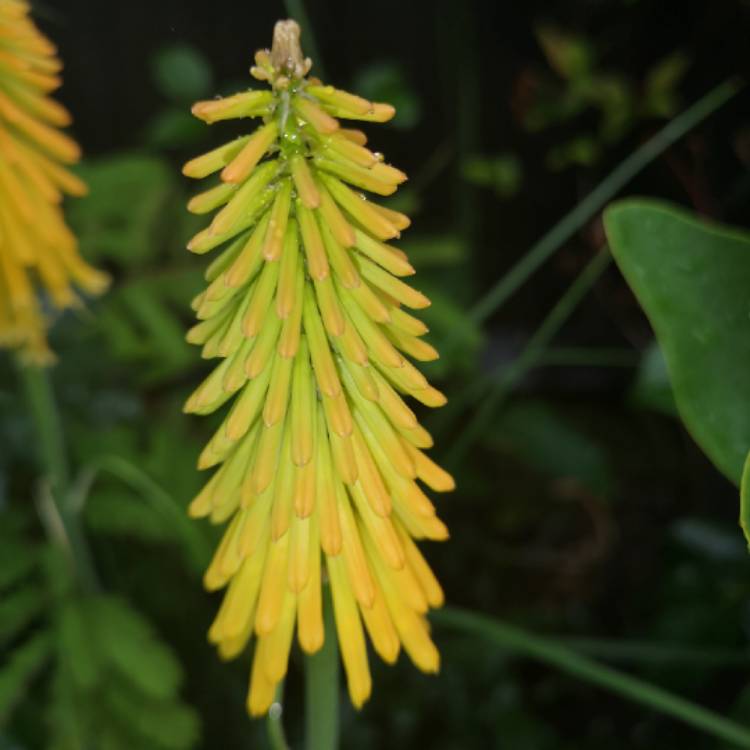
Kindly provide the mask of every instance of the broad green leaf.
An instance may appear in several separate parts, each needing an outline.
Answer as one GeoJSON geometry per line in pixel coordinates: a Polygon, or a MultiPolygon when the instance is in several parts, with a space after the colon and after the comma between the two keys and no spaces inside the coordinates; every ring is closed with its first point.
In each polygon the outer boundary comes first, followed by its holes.
{"type": "Polygon", "coordinates": [[[626,200],[614,204],[606,210],[604,220],[607,236],[615,259],[650,321],[665,357],[679,413],[690,433],[715,465],[732,481],[739,484],[750,443],[750,272],[750,236],[730,228],[701,221],[682,209],[654,200],[626,200]]]}
{"type": "Polygon", "coordinates": [[[750,453],[749,453],[744,464],[740,487],[740,524],[746,539],[750,543],[750,453]]]}

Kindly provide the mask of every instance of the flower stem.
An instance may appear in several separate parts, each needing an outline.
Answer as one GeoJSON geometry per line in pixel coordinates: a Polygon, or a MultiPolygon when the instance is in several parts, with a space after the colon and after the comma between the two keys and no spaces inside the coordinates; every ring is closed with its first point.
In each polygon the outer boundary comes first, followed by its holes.
{"type": "Polygon", "coordinates": [[[98,589],[98,583],[90,552],[77,510],[70,503],[70,479],[62,425],[48,371],[44,368],[19,364],[19,375],[36,435],[38,459],[43,481],[47,484],[63,529],[80,585],[89,591],[98,589]]]}
{"type": "Polygon", "coordinates": [[[266,723],[267,736],[269,744],[272,750],[290,750],[286,738],[283,725],[283,697],[284,685],[283,681],[277,687],[275,699],[268,712],[266,723]]]}
{"type": "Polygon", "coordinates": [[[325,642],[320,651],[306,658],[305,679],[306,705],[306,750],[335,750],[338,746],[339,712],[339,667],[335,625],[329,587],[325,586],[323,590],[325,642]]]}

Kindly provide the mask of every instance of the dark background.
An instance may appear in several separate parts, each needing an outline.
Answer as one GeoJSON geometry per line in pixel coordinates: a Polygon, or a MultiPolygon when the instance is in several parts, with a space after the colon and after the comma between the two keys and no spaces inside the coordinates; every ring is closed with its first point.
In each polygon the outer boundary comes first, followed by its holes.
{"type": "MultiPolygon", "coordinates": [[[[665,122],[725,78],[747,72],[750,7],[747,2],[664,2],[630,1],[363,3],[318,1],[305,5],[318,56],[313,70],[338,87],[392,97],[407,117],[391,125],[367,128],[373,144],[412,177],[398,203],[415,222],[400,244],[414,257],[420,287],[436,300],[428,315],[435,345],[452,344],[429,374],[452,400],[444,414],[424,415],[436,438],[435,458],[449,463],[458,480],[457,492],[438,501],[453,538],[427,550],[452,605],[477,610],[578,645],[608,662],[749,723],[747,639],[750,632],[750,566],[737,525],[737,493],[711,466],[676,419],[664,370],[647,322],[615,268],[609,269],[556,337],[553,346],[608,353],[604,366],[546,366],[528,371],[464,457],[451,453],[476,411],[468,397],[495,367],[512,362],[543,318],[605,241],[596,216],[481,328],[467,314],[472,305],[535,241],[665,122]],[[671,55],[680,55],[681,71],[659,89],[653,73],[671,55]],[[603,136],[603,121],[619,115],[622,122],[603,136]],[[589,60],[568,68],[554,54],[589,60]],[[545,46],[541,36],[552,28],[558,42],[545,46]]],[[[73,130],[88,157],[82,171],[94,190],[117,192],[116,206],[83,200],[69,213],[87,255],[115,275],[114,291],[84,316],[66,316],[52,338],[61,360],[55,371],[73,459],[82,468],[102,454],[121,456],[147,472],[184,507],[200,483],[192,461],[211,432],[210,422],[181,416],[179,403],[205,372],[201,361],[181,340],[203,263],[182,250],[191,225],[182,208],[189,189],[177,171],[184,160],[231,136],[231,126],[206,127],[188,120],[191,86],[207,97],[252,85],[247,73],[255,49],[269,45],[274,21],[290,12],[280,2],[47,2],[37,5],[37,18],[65,61],[65,83],[59,95],[76,117],[73,130]]],[[[434,632],[444,658],[439,677],[424,677],[402,659],[394,670],[373,661],[374,696],[360,714],[343,703],[343,747],[565,749],[716,748],[720,745],[670,720],[555,671],[442,627],[437,619],[434,632]]],[[[204,748],[262,747],[263,728],[243,714],[247,659],[222,666],[203,638],[217,601],[203,593],[173,528],[166,528],[132,488],[104,479],[87,501],[86,519],[106,585],[134,602],[178,653],[186,676],[184,698],[199,712],[204,748]]],[[[743,93],[650,165],[623,192],[666,198],[708,217],[746,227],[750,201],[748,95],[743,93]]],[[[12,402],[12,372],[1,372],[11,449],[3,459],[8,488],[21,486],[29,466],[22,413],[12,402]]],[[[295,659],[288,679],[286,725],[292,746],[299,746],[302,728],[301,659],[295,659]]],[[[27,717],[18,722],[16,737],[30,736],[27,717]]]]}

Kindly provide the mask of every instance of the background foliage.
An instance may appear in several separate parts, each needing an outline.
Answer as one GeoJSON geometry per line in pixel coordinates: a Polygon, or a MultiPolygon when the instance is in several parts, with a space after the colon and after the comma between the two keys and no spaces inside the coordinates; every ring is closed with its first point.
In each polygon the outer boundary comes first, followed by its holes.
{"type": "MultiPolygon", "coordinates": [[[[737,520],[737,489],[714,468],[677,418],[677,408],[703,394],[742,418],[747,384],[719,360],[688,360],[685,372],[700,364],[713,390],[681,380],[672,394],[667,367],[686,355],[671,331],[692,332],[711,301],[746,306],[746,276],[733,275],[732,300],[716,260],[723,250],[698,244],[694,261],[705,287],[669,287],[675,323],[666,334],[610,231],[613,252],[660,337],[667,361],[625,279],[607,261],[602,216],[595,210],[524,287],[500,308],[477,314],[476,303],[546,231],[584,199],[617,165],[689,104],[731,74],[744,73],[750,17],[741,0],[693,4],[616,0],[599,3],[384,2],[352,8],[342,0],[307,3],[306,49],[331,82],[399,107],[393,124],[370,129],[372,142],[412,176],[393,206],[412,214],[415,224],[401,241],[417,270],[418,286],[434,300],[425,317],[443,357],[428,372],[452,401],[428,419],[438,458],[454,465],[460,489],[440,502],[453,539],[428,551],[453,605],[488,613],[750,725],[750,563],[737,520]],[[542,340],[537,335],[550,309],[558,311],[542,340]]],[[[201,484],[193,462],[213,425],[183,416],[180,406],[206,369],[184,338],[203,263],[183,250],[196,220],[184,211],[188,188],[178,171],[183,160],[227,138],[188,116],[191,101],[247,87],[251,52],[269,43],[273,21],[300,10],[300,3],[166,2],[101,5],[88,0],[35,3],[42,28],[58,41],[67,69],[62,98],[75,114],[91,196],[69,204],[68,215],[88,258],[112,271],[117,283],[105,298],[56,322],[52,341],[61,358],[53,373],[77,495],[100,583],[100,593],[83,598],[74,588],[45,486],[36,483],[35,439],[10,357],[0,360],[0,748],[263,748],[264,728],[244,716],[247,663],[220,664],[204,638],[217,601],[201,591],[200,572],[213,542],[211,530],[186,521],[182,511],[201,484]]],[[[437,679],[419,674],[402,660],[392,669],[374,662],[375,696],[360,714],[343,704],[344,747],[507,747],[519,750],[680,747],[715,750],[727,744],[550,666],[465,634],[438,617],[434,623],[444,665],[437,679]]],[[[618,195],[654,195],[711,219],[746,228],[750,198],[748,94],[742,93],[642,170],[618,195]]],[[[303,709],[300,659],[287,682],[286,729],[291,746],[300,747],[303,709]]],[[[685,258],[642,244],[657,232],[636,220],[632,229],[650,235],[632,243],[671,285],[685,258]]],[[[745,352],[750,341],[746,314],[733,333],[745,352]]],[[[680,236],[669,247],[680,249],[691,239],[680,236]]],[[[718,421],[715,440],[727,437],[718,421]]]]}

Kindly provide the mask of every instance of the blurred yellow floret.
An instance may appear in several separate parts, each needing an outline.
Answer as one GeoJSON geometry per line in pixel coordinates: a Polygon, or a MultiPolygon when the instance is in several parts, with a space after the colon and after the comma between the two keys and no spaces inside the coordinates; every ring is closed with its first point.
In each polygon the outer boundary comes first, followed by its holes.
{"type": "Polygon", "coordinates": [[[76,162],[80,156],[79,145],[58,129],[69,124],[72,119],[66,109],[47,95],[61,84],[59,74],[62,67],[53,44],[36,28],[29,16],[29,4],[23,0],[0,0],[0,347],[18,348],[24,360],[36,364],[48,364],[53,357],[46,340],[48,318],[43,307],[60,310],[77,305],[76,287],[90,294],[99,294],[107,287],[107,277],[84,262],[78,252],[76,239],[64,222],[61,204],[64,195],[82,196],[86,193],[86,185],[64,166],[76,162]],[[37,287],[44,292],[41,300],[37,287]]]}
{"type": "Polygon", "coordinates": [[[404,308],[422,309],[431,303],[402,279],[415,273],[404,252],[391,244],[410,223],[405,215],[374,203],[363,191],[384,196],[394,193],[407,176],[368,148],[364,132],[342,126],[340,120],[387,121],[395,112],[389,105],[371,102],[307,77],[311,63],[299,51],[299,26],[289,21],[276,24],[273,49],[258,52],[251,73],[272,87],[196,104],[192,113],[209,124],[232,118],[263,118],[257,130],[187,162],[183,173],[194,178],[217,177],[188,204],[195,214],[217,213],[187,246],[196,254],[222,248],[206,272],[207,288],[192,301],[198,319],[187,340],[203,347],[203,356],[221,361],[188,400],[185,411],[206,415],[233,401],[231,409],[199,458],[199,468],[219,467],[189,508],[191,515],[229,524],[204,578],[208,590],[227,589],[208,637],[224,659],[239,655],[254,635],[255,649],[247,707],[253,716],[266,712],[286,671],[295,629],[302,650],[311,654],[323,646],[322,587],[328,581],[351,701],[359,708],[370,695],[371,685],[365,633],[383,660],[394,663],[402,647],[417,667],[429,673],[439,670],[439,654],[431,639],[426,613],[443,602],[443,592],[414,539],[445,540],[449,534],[421,485],[440,493],[454,489],[453,479],[424,453],[433,441],[405,400],[407,396],[433,408],[446,401],[409,360],[435,360],[438,352],[421,338],[428,328],[404,308]]]}

